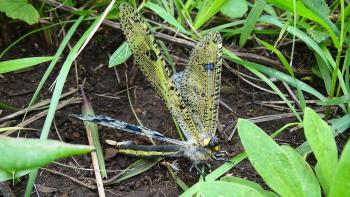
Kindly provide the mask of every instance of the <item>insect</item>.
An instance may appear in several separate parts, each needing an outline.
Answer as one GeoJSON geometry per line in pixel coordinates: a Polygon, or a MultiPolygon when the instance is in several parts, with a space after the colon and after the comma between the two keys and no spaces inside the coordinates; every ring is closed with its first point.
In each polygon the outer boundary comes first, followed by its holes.
{"type": "Polygon", "coordinates": [[[220,34],[216,32],[209,33],[196,45],[191,54],[189,62],[186,68],[182,72],[172,73],[172,68],[169,68],[163,59],[154,37],[149,31],[145,22],[136,10],[132,7],[126,4],[122,4],[119,8],[120,14],[121,26],[136,61],[142,71],[154,88],[159,94],[167,107],[180,127],[186,138],[184,141],[169,138],[158,132],[148,128],[131,124],[102,115],[75,115],[76,118],[135,134],[149,137],[161,141],[169,143],[171,145],[138,145],[130,143],[120,143],[117,148],[119,152],[139,156],[149,156],[176,157],[183,156],[191,160],[195,166],[206,161],[211,158],[216,158],[220,152],[220,140],[215,134],[217,126],[222,66],[222,42],[220,34]]]}

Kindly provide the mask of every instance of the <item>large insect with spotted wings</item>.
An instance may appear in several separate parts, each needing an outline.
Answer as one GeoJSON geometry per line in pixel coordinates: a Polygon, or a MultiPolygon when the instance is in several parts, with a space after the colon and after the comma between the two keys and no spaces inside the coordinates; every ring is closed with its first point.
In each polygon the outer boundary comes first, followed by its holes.
{"type": "Polygon", "coordinates": [[[212,32],[205,35],[192,51],[188,65],[183,71],[175,73],[167,65],[163,59],[154,37],[148,29],[144,20],[134,8],[126,4],[122,4],[119,8],[120,14],[121,26],[136,61],[142,71],[154,88],[159,94],[167,107],[180,127],[186,138],[184,141],[169,138],[158,132],[145,127],[134,125],[102,115],[75,115],[76,118],[135,134],[146,136],[158,140],[169,143],[171,145],[138,145],[130,143],[120,143],[117,148],[118,152],[128,154],[139,156],[165,156],[174,157],[183,156],[189,158],[195,166],[200,163],[204,162],[218,155],[220,149],[219,145],[220,143],[219,138],[215,135],[217,124],[221,80],[222,62],[222,41],[219,32],[212,32]]]}

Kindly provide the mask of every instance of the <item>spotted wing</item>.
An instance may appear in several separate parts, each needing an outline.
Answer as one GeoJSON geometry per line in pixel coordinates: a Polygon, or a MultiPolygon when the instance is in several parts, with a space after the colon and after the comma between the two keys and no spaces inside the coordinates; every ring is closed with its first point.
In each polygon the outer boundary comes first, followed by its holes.
{"type": "Polygon", "coordinates": [[[197,125],[203,125],[201,136],[201,139],[213,136],[216,131],[219,102],[220,89],[221,83],[222,59],[222,41],[219,32],[211,32],[204,37],[195,47],[192,52],[189,62],[185,70],[174,75],[174,80],[177,86],[180,91],[186,105],[186,107],[192,109],[192,115],[197,125]]]}
{"type": "Polygon", "coordinates": [[[134,8],[126,4],[122,4],[119,8],[120,14],[119,12],[120,17],[121,27],[127,39],[128,44],[133,52],[135,60],[149,81],[161,96],[167,107],[175,118],[188,141],[194,141],[194,143],[199,143],[199,133],[194,121],[177,88],[173,81],[171,70],[165,63],[156,44],[153,36],[149,31],[145,22],[144,21],[134,8]]]}

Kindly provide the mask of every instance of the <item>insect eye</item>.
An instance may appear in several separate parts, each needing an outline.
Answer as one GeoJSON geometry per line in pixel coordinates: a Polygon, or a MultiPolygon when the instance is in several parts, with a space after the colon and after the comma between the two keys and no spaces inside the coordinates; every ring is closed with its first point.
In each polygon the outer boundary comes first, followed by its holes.
{"type": "Polygon", "coordinates": [[[208,145],[209,148],[215,148],[221,143],[219,138],[216,136],[212,136],[214,137],[211,137],[209,142],[208,145]]]}

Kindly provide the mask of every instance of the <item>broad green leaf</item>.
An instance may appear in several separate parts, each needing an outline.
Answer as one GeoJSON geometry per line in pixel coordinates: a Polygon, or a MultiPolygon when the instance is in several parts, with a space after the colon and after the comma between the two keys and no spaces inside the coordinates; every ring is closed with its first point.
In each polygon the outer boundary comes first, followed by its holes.
{"type": "Polygon", "coordinates": [[[249,13],[245,23],[242,30],[239,42],[239,46],[242,47],[244,46],[255,26],[255,25],[263,11],[266,4],[265,0],[257,0],[254,5],[252,9],[249,13]]]}
{"type": "Polygon", "coordinates": [[[273,197],[277,197],[278,195],[272,192],[264,190],[260,184],[259,186],[259,184],[242,178],[231,176],[225,176],[220,179],[222,181],[223,181],[235,183],[243,185],[246,185],[248,187],[253,188],[266,196],[273,197]]]}
{"type": "Polygon", "coordinates": [[[303,190],[302,186],[295,168],[293,165],[294,164],[286,154],[286,152],[275,142],[265,132],[255,125],[249,121],[242,119],[238,119],[238,132],[243,146],[247,154],[249,159],[256,170],[266,183],[271,188],[277,193],[282,196],[306,196],[303,190]]]}
{"type": "Polygon", "coordinates": [[[330,188],[329,197],[334,197],[345,196],[349,195],[350,187],[350,141],[349,139],[345,146],[342,153],[337,167],[335,173],[333,181],[330,188]]]}
{"type": "Polygon", "coordinates": [[[0,11],[5,13],[8,17],[15,19],[19,19],[24,21],[31,25],[38,22],[39,20],[39,14],[37,10],[29,3],[28,4],[28,0],[0,0],[0,11]]]}
{"type": "Polygon", "coordinates": [[[18,171],[41,167],[46,165],[55,160],[66,157],[74,155],[79,155],[87,153],[92,151],[94,147],[83,145],[74,145],[53,140],[41,141],[37,139],[13,138],[1,136],[0,139],[0,156],[1,154],[0,170],[2,170],[11,173],[18,171]]]}
{"type": "Polygon", "coordinates": [[[145,4],[145,7],[147,7],[156,13],[167,22],[175,27],[182,33],[184,33],[190,35],[190,32],[188,31],[171,15],[162,7],[156,4],[149,1],[145,4]]]}
{"type": "Polygon", "coordinates": [[[325,41],[329,38],[329,34],[325,31],[323,31],[312,29],[308,29],[306,30],[309,35],[318,43],[324,42],[325,41]]]}
{"type": "Polygon", "coordinates": [[[125,62],[132,54],[132,52],[126,41],[121,45],[120,45],[116,51],[112,54],[109,60],[109,65],[108,67],[110,68],[114,66],[119,65],[125,62]]]}
{"type": "MultiPolygon", "coordinates": [[[[348,113],[341,117],[330,120],[331,125],[334,131],[336,131],[334,135],[334,137],[350,128],[350,113],[348,113]]],[[[308,142],[307,141],[297,147],[296,150],[304,157],[308,156],[306,155],[312,152],[311,148],[308,142]]]]}
{"type": "Polygon", "coordinates": [[[48,56],[46,57],[34,57],[18,59],[5,61],[0,62],[0,74],[4,74],[5,73],[22,69],[37,65],[54,59],[56,57],[52,56],[48,56]]]}
{"type": "Polygon", "coordinates": [[[210,182],[212,181],[205,181],[207,182],[202,182],[198,185],[199,189],[199,192],[200,196],[211,197],[223,196],[224,197],[234,196],[237,197],[252,197],[250,196],[259,197],[263,197],[264,195],[262,194],[254,188],[241,184],[234,183],[232,182],[220,181],[216,181],[210,182]]]}
{"type": "Polygon", "coordinates": [[[286,154],[286,155],[289,159],[289,161],[295,170],[295,174],[297,175],[298,179],[297,181],[300,182],[301,185],[303,189],[304,196],[311,197],[320,197],[321,195],[321,189],[319,185],[318,181],[312,169],[309,165],[299,153],[289,146],[283,145],[282,148],[286,154]]]}
{"type": "Polygon", "coordinates": [[[16,171],[18,172],[12,173],[6,172],[2,170],[0,170],[0,182],[6,181],[9,180],[13,180],[13,179],[21,177],[30,173],[30,170],[16,171]]]}
{"type": "Polygon", "coordinates": [[[246,0],[229,0],[222,6],[221,11],[224,15],[234,19],[235,18],[239,18],[243,16],[247,11],[248,9],[248,5],[246,0]]]}
{"type": "Polygon", "coordinates": [[[317,165],[319,165],[321,171],[325,178],[326,182],[322,185],[324,189],[327,193],[332,180],[334,175],[334,169],[337,164],[338,157],[337,152],[337,147],[334,139],[332,130],[330,126],[318,116],[318,114],[311,109],[306,107],[303,123],[305,136],[311,147],[314,153],[317,160],[317,165]]]}
{"type": "Polygon", "coordinates": [[[321,16],[327,18],[330,16],[328,16],[330,12],[329,8],[325,0],[302,0],[303,3],[311,10],[315,13],[317,13],[321,16]]]}

